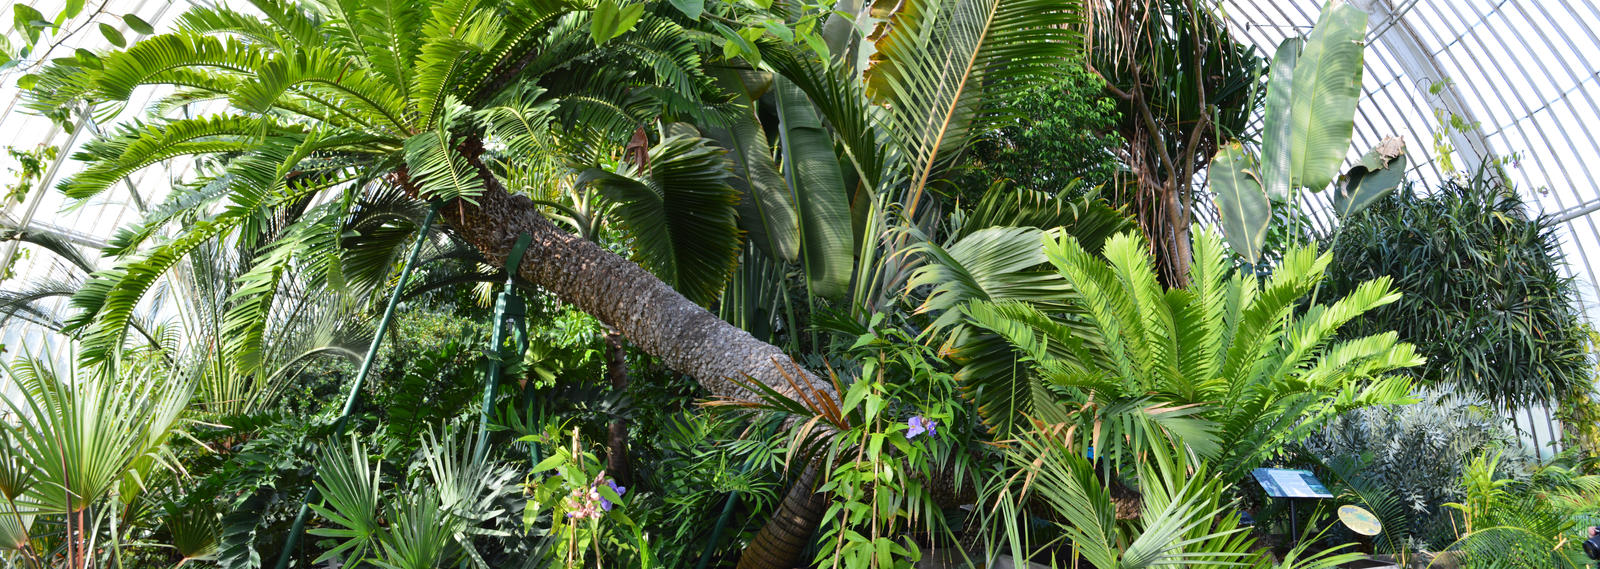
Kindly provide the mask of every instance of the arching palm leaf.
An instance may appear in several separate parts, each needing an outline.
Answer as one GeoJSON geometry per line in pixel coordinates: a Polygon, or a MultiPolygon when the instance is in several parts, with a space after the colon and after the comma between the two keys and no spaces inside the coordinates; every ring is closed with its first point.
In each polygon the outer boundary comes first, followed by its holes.
{"type": "Polygon", "coordinates": [[[734,211],[738,195],[728,183],[729,172],[721,150],[711,145],[709,140],[687,135],[670,137],[650,150],[647,169],[642,171],[630,167],[619,174],[593,169],[584,173],[579,182],[593,184],[609,199],[619,204],[615,212],[630,235],[640,263],[692,300],[705,304],[716,298],[731,272],[740,246],[734,211]]]}
{"type": "Polygon", "coordinates": [[[901,3],[876,41],[872,66],[865,71],[868,97],[887,106],[888,130],[907,164],[910,183],[907,210],[915,213],[921,192],[941,165],[947,164],[975,132],[1009,118],[1013,111],[1002,103],[1039,80],[1062,70],[1079,47],[1077,34],[1071,29],[1078,3],[1055,0],[912,0],[901,3]]]}

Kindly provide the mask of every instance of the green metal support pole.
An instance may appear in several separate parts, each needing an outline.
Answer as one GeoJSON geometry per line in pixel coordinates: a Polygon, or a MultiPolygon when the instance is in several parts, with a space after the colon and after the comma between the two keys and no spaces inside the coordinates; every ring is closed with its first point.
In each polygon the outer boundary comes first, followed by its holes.
{"type": "Polygon", "coordinates": [[[502,358],[504,357],[505,329],[508,320],[513,318],[520,321],[524,311],[520,306],[510,306],[515,302],[514,279],[524,253],[531,242],[531,236],[525,232],[518,237],[508,255],[505,264],[506,278],[495,305],[494,326],[491,337],[489,365],[481,407],[478,433],[474,450],[474,461],[483,460],[487,450],[488,428],[502,368],[502,358]],[[508,319],[508,311],[514,312],[508,319]]]}
{"type": "MultiPolygon", "coordinates": [[[[341,435],[355,406],[359,400],[363,385],[369,374],[406,284],[415,266],[439,207],[436,203],[430,208],[419,230],[416,242],[413,247],[379,321],[363,363],[351,386],[341,413],[334,426],[334,436],[341,435]]],[[[275,569],[287,569],[292,554],[311,512],[310,503],[320,497],[314,486],[308,490],[288,535],[275,569]]]]}
{"type": "MultiPolygon", "coordinates": [[[[696,569],[706,569],[719,541],[721,535],[724,531],[738,502],[740,495],[739,491],[733,490],[728,493],[727,501],[714,526],[711,535],[703,552],[696,565],[696,569]]],[[[780,423],[774,423],[765,430],[765,437],[771,437],[778,427],[780,423]]],[[[740,474],[747,472],[752,464],[747,461],[740,468],[740,474]]]]}

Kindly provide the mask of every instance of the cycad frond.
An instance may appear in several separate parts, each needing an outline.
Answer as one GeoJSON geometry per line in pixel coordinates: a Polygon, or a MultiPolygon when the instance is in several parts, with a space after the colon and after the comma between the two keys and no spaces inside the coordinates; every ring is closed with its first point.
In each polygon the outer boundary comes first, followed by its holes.
{"type": "Polygon", "coordinates": [[[233,368],[233,373],[250,374],[261,370],[270,321],[268,314],[274,306],[274,299],[280,288],[280,280],[292,270],[291,263],[299,259],[303,265],[315,265],[322,261],[321,271],[302,271],[310,280],[312,289],[331,282],[335,287],[342,284],[342,276],[336,275],[342,212],[326,203],[291,225],[274,240],[265,254],[257,256],[251,269],[234,279],[235,289],[227,302],[228,306],[220,324],[223,351],[233,368]],[[335,263],[326,263],[331,258],[335,263]]]}
{"type": "Polygon", "coordinates": [[[461,153],[456,151],[454,138],[451,131],[464,108],[452,102],[452,106],[433,128],[407,139],[405,143],[405,160],[409,170],[408,174],[423,196],[429,199],[444,201],[459,199],[474,203],[475,197],[485,190],[484,181],[477,168],[461,153]]]}
{"type": "Polygon", "coordinates": [[[371,132],[391,136],[402,136],[412,131],[411,121],[407,119],[407,103],[397,88],[365,69],[349,65],[347,56],[327,48],[317,47],[289,53],[275,54],[252,70],[256,76],[243,82],[232,94],[231,101],[234,106],[249,112],[265,113],[274,109],[283,98],[292,94],[300,94],[371,132]]]}
{"type": "Polygon", "coordinates": [[[175,26],[180,31],[198,35],[223,33],[242,37],[251,42],[271,47],[280,51],[287,51],[320,43],[322,22],[314,14],[304,11],[300,7],[276,0],[251,0],[250,4],[267,17],[261,18],[218,5],[196,5],[179,17],[175,26]]]}
{"type": "Polygon", "coordinates": [[[59,186],[63,193],[72,198],[87,198],[97,195],[130,174],[153,164],[181,156],[237,152],[249,148],[256,137],[284,134],[302,131],[299,126],[281,126],[262,118],[231,115],[213,115],[198,118],[150,123],[135,122],[119,126],[111,133],[84,145],[72,158],[91,164],[81,172],[63,181],[59,186]]]}
{"type": "Polygon", "coordinates": [[[1034,299],[1027,305],[974,302],[964,310],[968,324],[993,334],[993,339],[957,330],[950,341],[968,343],[951,354],[964,369],[957,375],[990,427],[1013,428],[1022,414],[1067,424],[1082,432],[1094,431],[1098,454],[1112,463],[1138,450],[1124,447],[1144,434],[1161,433],[1182,439],[1194,452],[1212,459],[1218,475],[1232,478],[1346,409],[1408,401],[1409,382],[1390,373],[1422,362],[1410,345],[1397,342],[1393,333],[1329,343],[1340,327],[1355,317],[1395,298],[1385,281],[1376,281],[1329,305],[1312,306],[1286,326],[1297,301],[1311,290],[1328,259],[1307,248],[1288,253],[1285,266],[1261,289],[1253,276],[1230,274],[1218,237],[1206,231],[1194,235],[1195,260],[1190,288],[1161,290],[1147,246],[1129,233],[1110,238],[1104,246],[1105,260],[1095,257],[1069,237],[1046,240],[1043,252],[1067,285],[1067,310],[1034,299]],[[1062,399],[1049,405],[1038,398],[1053,393],[1062,399]],[[1074,410],[1059,419],[1046,416],[1063,408],[1074,410]],[[1039,381],[1054,385],[1054,392],[1030,385],[1039,381]]]}
{"type": "Polygon", "coordinates": [[[494,12],[483,8],[482,0],[441,0],[431,3],[430,15],[421,29],[421,44],[414,67],[410,100],[415,103],[420,125],[430,128],[437,121],[443,122],[448,120],[451,93],[471,70],[471,60],[493,47],[505,33],[494,12]]]}

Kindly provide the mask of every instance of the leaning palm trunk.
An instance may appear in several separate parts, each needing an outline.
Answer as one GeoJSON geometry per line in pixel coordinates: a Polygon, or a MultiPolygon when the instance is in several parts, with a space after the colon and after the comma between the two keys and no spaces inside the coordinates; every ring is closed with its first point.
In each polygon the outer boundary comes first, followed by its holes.
{"type": "Polygon", "coordinates": [[[802,558],[803,552],[819,525],[827,503],[826,495],[814,492],[820,468],[815,462],[801,474],[786,494],[777,511],[759,531],[746,548],[738,561],[737,569],[788,569],[804,565],[802,558]]]}
{"type": "MultiPolygon", "coordinates": [[[[632,472],[629,454],[629,444],[628,423],[626,419],[619,416],[610,421],[607,460],[607,471],[612,478],[625,485],[633,485],[632,472]]],[[[613,389],[619,394],[626,389],[628,382],[628,374],[625,350],[620,335],[613,331],[605,336],[607,370],[606,374],[613,389]]]]}
{"type": "Polygon", "coordinates": [[[791,359],[778,348],[761,341],[691,301],[640,266],[574,234],[562,230],[546,219],[529,197],[509,194],[478,160],[476,144],[470,144],[466,154],[484,174],[485,190],[472,204],[460,200],[441,209],[441,218],[480,251],[490,265],[501,265],[519,234],[527,233],[532,238],[517,274],[607,324],[643,351],[660,358],[667,367],[691,376],[713,396],[754,401],[758,397],[739,382],[747,377],[789,396],[797,395],[791,380],[810,383],[831,392],[826,383],[805,371],[787,376],[778,367],[791,359]]]}

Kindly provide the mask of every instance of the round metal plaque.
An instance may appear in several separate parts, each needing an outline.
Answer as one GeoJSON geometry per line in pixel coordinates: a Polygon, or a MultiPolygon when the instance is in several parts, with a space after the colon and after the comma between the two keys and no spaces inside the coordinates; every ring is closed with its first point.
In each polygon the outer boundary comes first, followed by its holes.
{"type": "Polygon", "coordinates": [[[1353,505],[1343,505],[1338,510],[1338,516],[1342,523],[1356,533],[1368,536],[1376,536],[1382,531],[1382,524],[1370,511],[1353,505]]]}

